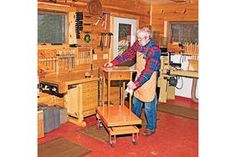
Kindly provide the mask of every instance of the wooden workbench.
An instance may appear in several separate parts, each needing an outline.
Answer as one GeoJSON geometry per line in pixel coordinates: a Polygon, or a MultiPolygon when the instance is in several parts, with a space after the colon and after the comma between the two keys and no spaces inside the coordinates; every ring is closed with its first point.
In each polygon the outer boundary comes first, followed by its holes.
{"type": "Polygon", "coordinates": [[[166,103],[167,101],[167,99],[175,99],[175,87],[173,86],[168,86],[168,82],[167,78],[169,78],[173,76],[177,76],[184,77],[192,78],[197,80],[198,78],[198,71],[182,70],[171,69],[169,74],[166,74],[162,72],[159,78],[158,79],[158,85],[160,88],[159,101],[162,102],[166,103]]]}
{"type": "Polygon", "coordinates": [[[170,70],[170,75],[180,76],[185,77],[194,78],[198,78],[198,71],[194,71],[184,70],[170,70]]]}
{"type": "MultiPolygon", "coordinates": [[[[73,85],[77,84],[84,83],[92,81],[98,80],[98,77],[85,78],[84,74],[86,73],[84,72],[66,72],[68,73],[63,73],[47,76],[49,77],[42,78],[41,77],[40,82],[48,82],[59,85],[59,93],[66,93],[68,91],[68,87],[69,85],[73,85]]],[[[94,75],[97,76],[97,73],[94,75]]]]}
{"type": "MultiPolygon", "coordinates": [[[[122,92],[121,97],[121,104],[111,105],[110,104],[110,85],[111,81],[122,80],[123,82],[122,91],[126,90],[125,89],[125,84],[124,80],[132,80],[132,74],[134,71],[127,67],[114,67],[112,68],[102,68],[103,74],[103,85],[104,87],[106,80],[107,82],[107,105],[104,105],[104,101],[102,96],[102,106],[98,106],[97,108],[98,120],[98,127],[102,125],[99,125],[102,123],[108,131],[109,132],[110,142],[111,146],[113,146],[116,141],[116,135],[128,134],[132,134],[132,141],[135,145],[136,144],[138,137],[139,130],[136,126],[136,125],[140,125],[142,123],[141,119],[136,116],[131,110],[131,96],[130,94],[129,104],[129,108],[127,108],[124,104],[124,92],[122,92]]],[[[104,96],[104,91],[103,94],[104,96]]]]}
{"type": "Polygon", "coordinates": [[[59,93],[63,93],[64,95],[64,107],[67,108],[68,116],[69,114],[68,120],[71,122],[80,126],[85,126],[86,124],[84,121],[84,117],[86,117],[92,115],[96,113],[96,109],[98,105],[98,77],[85,78],[84,73],[85,72],[69,72],[67,73],[62,73],[58,75],[52,75],[52,76],[40,79],[40,81],[51,83],[58,85],[58,89],[59,93]]]}

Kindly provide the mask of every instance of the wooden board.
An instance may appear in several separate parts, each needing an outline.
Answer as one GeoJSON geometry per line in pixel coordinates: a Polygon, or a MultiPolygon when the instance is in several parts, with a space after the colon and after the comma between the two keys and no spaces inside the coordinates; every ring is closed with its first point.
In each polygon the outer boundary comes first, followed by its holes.
{"type": "Polygon", "coordinates": [[[39,95],[38,100],[38,104],[45,104],[50,106],[55,105],[63,107],[64,106],[64,102],[63,98],[58,97],[54,95],[49,94],[40,92],[39,95]]]}
{"type": "Polygon", "coordinates": [[[172,75],[180,76],[194,78],[198,78],[198,72],[194,71],[180,70],[171,70],[170,73],[172,75]]]}
{"type": "Polygon", "coordinates": [[[137,125],[142,123],[142,120],[139,118],[130,110],[125,106],[123,105],[103,105],[105,106],[101,106],[97,107],[97,112],[102,120],[108,127],[121,126],[133,125],[137,125]]]}
{"type": "Polygon", "coordinates": [[[112,135],[121,135],[128,134],[139,133],[139,129],[135,126],[125,126],[121,127],[116,127],[108,128],[109,134],[112,135]]]}
{"type": "MultiPolygon", "coordinates": [[[[98,80],[98,77],[85,78],[85,72],[67,72],[69,73],[64,73],[57,75],[52,75],[49,77],[44,78],[40,79],[40,81],[53,83],[59,85],[59,93],[63,93],[67,92],[68,88],[68,85],[70,85],[82,83],[89,82],[94,80],[98,80]]],[[[94,73],[96,75],[97,75],[95,71],[94,73]]]]}
{"type": "Polygon", "coordinates": [[[44,124],[43,111],[41,110],[42,111],[38,111],[38,138],[44,137],[44,124]]]}
{"type": "Polygon", "coordinates": [[[108,72],[133,72],[137,71],[130,68],[131,67],[123,66],[115,66],[111,68],[102,68],[103,71],[108,72]]]}

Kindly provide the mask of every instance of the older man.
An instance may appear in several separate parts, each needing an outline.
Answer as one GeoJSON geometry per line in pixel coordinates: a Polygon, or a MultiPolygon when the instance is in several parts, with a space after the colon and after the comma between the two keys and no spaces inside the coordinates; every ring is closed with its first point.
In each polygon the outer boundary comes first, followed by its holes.
{"type": "Polygon", "coordinates": [[[133,107],[132,112],[136,114],[139,117],[141,117],[142,107],[144,103],[144,105],[147,122],[146,129],[141,134],[145,136],[149,136],[156,132],[156,123],[157,105],[158,105],[156,93],[157,78],[157,74],[160,66],[160,50],[159,45],[154,42],[154,41],[150,39],[151,33],[149,28],[145,27],[144,28],[138,29],[136,35],[137,33],[137,40],[130,48],[120,55],[118,56],[112,61],[104,64],[104,67],[110,67],[118,65],[130,60],[132,60],[136,55],[136,64],[137,76],[134,82],[129,82],[127,86],[129,90],[134,90],[133,103],[133,107]]]}

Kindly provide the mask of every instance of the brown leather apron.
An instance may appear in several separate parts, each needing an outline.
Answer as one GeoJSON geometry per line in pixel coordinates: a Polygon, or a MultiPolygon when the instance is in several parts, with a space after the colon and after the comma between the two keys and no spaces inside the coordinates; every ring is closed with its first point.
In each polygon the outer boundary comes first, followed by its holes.
{"type": "MultiPolygon", "coordinates": [[[[136,90],[134,92],[134,96],[140,100],[144,102],[151,102],[154,98],[156,94],[156,79],[157,73],[158,72],[154,71],[150,79],[141,86],[136,90]]],[[[137,75],[136,79],[138,78],[142,71],[145,67],[146,63],[146,60],[143,53],[137,52],[137,57],[136,55],[137,60],[136,65],[137,75]]]]}

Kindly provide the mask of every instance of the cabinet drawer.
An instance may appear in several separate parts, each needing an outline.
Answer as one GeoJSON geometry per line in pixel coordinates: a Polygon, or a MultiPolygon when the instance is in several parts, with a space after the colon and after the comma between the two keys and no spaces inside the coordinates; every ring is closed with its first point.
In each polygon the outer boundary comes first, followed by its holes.
{"type": "Polygon", "coordinates": [[[113,80],[129,80],[131,76],[131,73],[111,73],[110,75],[110,79],[113,80]]]}

